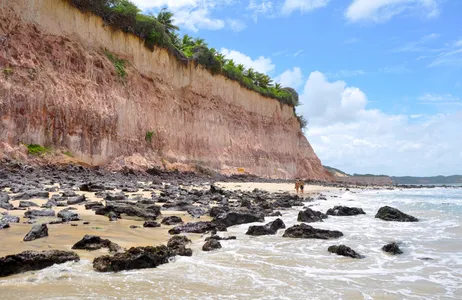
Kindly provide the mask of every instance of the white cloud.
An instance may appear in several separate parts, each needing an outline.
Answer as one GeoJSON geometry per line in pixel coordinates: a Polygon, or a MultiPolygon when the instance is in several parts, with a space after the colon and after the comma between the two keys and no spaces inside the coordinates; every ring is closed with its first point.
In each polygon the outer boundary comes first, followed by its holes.
{"type": "Polygon", "coordinates": [[[397,15],[404,13],[417,14],[422,14],[429,18],[437,17],[439,14],[439,8],[436,0],[354,0],[349,6],[345,14],[346,18],[350,21],[355,22],[362,21],[385,22],[397,15]]]}
{"type": "MultiPolygon", "coordinates": [[[[344,81],[329,82],[321,72],[312,72],[308,79],[300,99],[302,104],[301,109],[302,114],[308,118],[309,124],[306,134],[315,151],[324,164],[339,168],[349,173],[383,173],[391,175],[412,175],[419,176],[457,173],[462,167],[462,139],[460,139],[460,124],[462,124],[462,109],[449,114],[425,115],[418,114],[404,115],[386,114],[378,110],[366,109],[367,97],[360,89],[347,86],[344,81]]],[[[423,99],[444,100],[447,96],[442,97],[432,94],[422,96],[423,99]]]]}
{"type": "Polygon", "coordinates": [[[308,12],[312,10],[326,6],[329,2],[331,0],[285,0],[285,1],[282,7],[282,13],[286,15],[290,14],[295,11],[299,9],[302,13],[304,12],[308,12]]]}
{"type": "Polygon", "coordinates": [[[239,20],[229,19],[225,21],[220,19],[214,18],[210,15],[213,9],[221,5],[227,5],[232,4],[235,0],[133,0],[134,3],[143,10],[159,10],[164,7],[166,7],[174,13],[175,24],[181,27],[196,32],[201,29],[216,30],[224,28],[227,23],[232,31],[239,31],[245,29],[245,24],[239,20]]]}
{"type": "Polygon", "coordinates": [[[230,50],[223,48],[219,51],[226,56],[226,58],[234,60],[236,64],[243,64],[247,68],[251,68],[261,73],[267,74],[274,70],[275,66],[272,62],[270,58],[266,58],[261,56],[254,60],[250,57],[238,51],[234,50],[230,50]]]}
{"type": "Polygon", "coordinates": [[[230,29],[235,32],[239,32],[245,29],[246,28],[246,24],[243,22],[239,20],[233,19],[227,19],[226,21],[229,26],[230,29]]]}
{"type": "Polygon", "coordinates": [[[302,112],[307,118],[310,123],[313,122],[316,124],[329,124],[335,122],[341,122],[351,120],[356,118],[358,113],[365,108],[367,101],[366,95],[360,89],[353,87],[347,87],[344,81],[329,82],[323,73],[313,71],[310,75],[305,85],[304,90],[300,98],[303,105],[300,108],[302,112]]]}
{"type": "Polygon", "coordinates": [[[295,67],[292,69],[287,70],[275,78],[274,81],[281,84],[284,87],[291,87],[295,89],[299,88],[303,83],[303,77],[301,69],[299,67],[295,67]]]}
{"type": "Polygon", "coordinates": [[[328,76],[326,77],[335,78],[339,78],[352,77],[356,76],[365,75],[367,72],[363,70],[357,69],[359,70],[340,70],[336,72],[332,72],[325,74],[328,76]]]}
{"type": "Polygon", "coordinates": [[[254,21],[257,22],[258,20],[258,16],[261,15],[269,16],[273,14],[273,7],[274,9],[273,1],[269,0],[250,0],[249,4],[246,9],[246,10],[251,11],[254,21]]]}

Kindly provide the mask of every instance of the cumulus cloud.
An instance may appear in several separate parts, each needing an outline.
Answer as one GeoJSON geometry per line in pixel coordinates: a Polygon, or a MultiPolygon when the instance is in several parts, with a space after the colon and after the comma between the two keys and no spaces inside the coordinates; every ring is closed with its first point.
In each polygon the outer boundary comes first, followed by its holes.
{"type": "Polygon", "coordinates": [[[250,0],[249,4],[246,9],[252,13],[252,16],[255,22],[259,21],[258,20],[259,15],[262,15],[269,16],[273,14],[273,7],[274,9],[273,1],[269,0],[250,0]]]}
{"type": "Polygon", "coordinates": [[[238,51],[234,50],[229,50],[225,48],[221,48],[220,52],[225,55],[227,59],[233,59],[236,64],[243,64],[247,68],[251,68],[258,72],[267,74],[273,71],[275,67],[270,58],[266,58],[263,56],[257,57],[259,58],[254,59],[238,51]]]}
{"type": "Polygon", "coordinates": [[[284,87],[291,87],[295,89],[299,88],[303,83],[303,77],[301,69],[298,67],[294,67],[293,69],[289,69],[285,71],[274,79],[274,81],[279,83],[284,87]]]}
{"type": "Polygon", "coordinates": [[[174,18],[175,24],[183,28],[196,32],[201,29],[214,30],[222,29],[226,27],[234,31],[240,31],[244,29],[245,25],[242,21],[233,19],[224,20],[212,17],[211,14],[213,9],[221,5],[227,5],[232,4],[235,0],[133,0],[134,3],[144,10],[159,10],[162,8],[166,7],[174,13],[174,18]]]}
{"type": "Polygon", "coordinates": [[[326,6],[329,2],[331,0],[285,0],[285,1],[282,7],[282,13],[286,15],[290,14],[295,11],[300,10],[302,12],[308,12],[312,10],[326,6]]]}
{"type": "Polygon", "coordinates": [[[437,17],[439,14],[439,8],[436,0],[354,0],[349,6],[345,14],[346,18],[350,21],[355,22],[362,21],[385,22],[397,15],[404,13],[417,14],[422,14],[429,18],[437,17]]]}
{"type": "MultiPolygon", "coordinates": [[[[312,72],[309,77],[300,98],[302,105],[299,111],[308,119],[309,125],[306,134],[314,149],[324,164],[336,167],[350,173],[383,173],[391,175],[409,175],[422,176],[455,173],[462,168],[462,141],[459,128],[462,123],[462,108],[449,114],[421,115],[422,114],[400,115],[386,114],[379,110],[367,109],[367,96],[358,88],[350,87],[343,81],[329,82],[321,72],[312,72]]],[[[443,100],[437,94],[422,95],[422,99],[443,100]]]]}

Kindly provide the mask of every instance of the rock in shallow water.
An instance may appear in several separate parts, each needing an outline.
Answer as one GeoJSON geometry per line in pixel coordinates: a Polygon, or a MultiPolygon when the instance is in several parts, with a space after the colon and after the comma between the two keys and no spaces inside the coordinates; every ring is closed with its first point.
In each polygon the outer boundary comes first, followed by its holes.
{"type": "Polygon", "coordinates": [[[383,246],[382,249],[385,252],[389,253],[393,255],[401,254],[403,253],[401,249],[399,247],[397,243],[393,242],[383,246]]]}
{"type": "Polygon", "coordinates": [[[380,208],[375,216],[375,218],[379,218],[386,221],[408,222],[417,222],[420,221],[416,218],[410,215],[406,214],[395,208],[389,207],[390,206],[385,206],[380,208]]]}
{"type": "Polygon", "coordinates": [[[333,208],[329,209],[326,213],[326,215],[339,216],[352,216],[361,214],[365,214],[365,213],[362,208],[352,207],[340,206],[336,206],[333,208]]]}
{"type": "Polygon", "coordinates": [[[103,272],[117,272],[125,270],[154,268],[162,264],[168,263],[170,257],[174,256],[174,252],[164,245],[155,247],[150,246],[146,247],[133,247],[123,253],[118,253],[113,256],[107,255],[95,258],[93,262],[93,267],[96,271],[103,272]]]}
{"type": "Polygon", "coordinates": [[[174,216],[167,216],[169,217],[164,217],[161,222],[162,224],[167,225],[176,225],[182,223],[183,223],[183,221],[180,217],[174,216]]]}
{"type": "Polygon", "coordinates": [[[264,216],[261,212],[241,211],[231,211],[218,215],[214,220],[215,223],[220,224],[226,227],[243,224],[257,222],[264,222],[264,216]]]}
{"type": "Polygon", "coordinates": [[[182,256],[192,256],[192,251],[190,248],[186,248],[186,245],[192,241],[185,236],[174,236],[168,241],[167,246],[170,249],[177,255],[182,256]]]}
{"type": "Polygon", "coordinates": [[[276,234],[279,229],[282,229],[286,227],[284,223],[280,218],[276,219],[276,220],[269,223],[263,226],[251,226],[249,227],[247,232],[245,233],[248,235],[258,236],[265,235],[272,235],[276,234]]]}
{"type": "Polygon", "coordinates": [[[71,261],[79,261],[80,259],[76,253],[69,251],[49,250],[47,251],[25,251],[21,253],[0,258],[0,277],[2,277],[20,273],[35,270],[40,270],[51,266],[55,264],[59,264],[71,261]]]}
{"type": "Polygon", "coordinates": [[[46,224],[36,224],[38,225],[34,225],[31,230],[27,233],[23,240],[26,241],[32,241],[36,239],[41,238],[48,236],[48,228],[46,224]]]}
{"type": "Polygon", "coordinates": [[[305,211],[300,211],[298,215],[297,221],[301,222],[305,222],[309,223],[314,222],[323,222],[322,220],[327,218],[327,215],[322,213],[322,212],[311,210],[313,209],[308,208],[307,207],[305,211]]]}
{"type": "Polygon", "coordinates": [[[214,239],[210,239],[203,245],[202,250],[205,251],[210,251],[223,248],[222,247],[221,244],[218,240],[214,239]]]}
{"type": "Polygon", "coordinates": [[[116,252],[120,250],[122,248],[117,244],[112,242],[108,239],[103,239],[99,236],[85,235],[82,239],[75,244],[73,245],[72,249],[87,250],[92,251],[97,250],[103,248],[107,248],[112,252],[116,252]]]}
{"type": "Polygon", "coordinates": [[[348,247],[344,245],[332,245],[334,246],[330,246],[328,249],[329,252],[332,253],[342,256],[350,257],[352,258],[359,259],[363,258],[363,256],[359,254],[349,247],[348,247]]]}
{"type": "MultiPolygon", "coordinates": [[[[217,226],[215,223],[211,222],[195,222],[193,223],[187,223],[183,225],[179,226],[177,226],[169,230],[169,234],[179,234],[183,232],[186,233],[204,233],[217,230],[217,226]]],[[[220,228],[221,230],[226,229],[224,228],[220,228]]]]}
{"type": "Polygon", "coordinates": [[[302,224],[293,226],[287,229],[283,235],[283,237],[296,238],[320,239],[329,239],[338,238],[344,235],[339,231],[333,231],[321,229],[313,228],[312,226],[302,223],[302,224]]]}

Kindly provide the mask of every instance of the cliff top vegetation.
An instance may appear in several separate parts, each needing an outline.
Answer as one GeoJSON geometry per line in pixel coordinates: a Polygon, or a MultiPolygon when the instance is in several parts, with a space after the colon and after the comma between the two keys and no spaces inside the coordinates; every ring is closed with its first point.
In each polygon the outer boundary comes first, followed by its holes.
{"type": "Polygon", "coordinates": [[[257,72],[251,68],[247,69],[242,64],[238,64],[231,59],[227,59],[224,55],[213,48],[209,48],[207,43],[202,38],[194,38],[186,34],[180,38],[178,32],[180,28],[173,23],[174,14],[163,8],[157,15],[149,14],[143,14],[139,8],[129,0],[66,0],[83,12],[90,12],[101,17],[105,23],[114,29],[133,34],[140,38],[146,47],[152,51],[157,47],[165,48],[180,62],[186,64],[192,61],[203,66],[213,74],[221,74],[226,77],[237,82],[243,87],[259,93],[264,96],[278,100],[280,103],[292,106],[302,128],[308,124],[302,116],[298,116],[295,112],[295,107],[299,105],[298,93],[290,87],[282,87],[280,83],[275,83],[268,75],[257,72]]]}

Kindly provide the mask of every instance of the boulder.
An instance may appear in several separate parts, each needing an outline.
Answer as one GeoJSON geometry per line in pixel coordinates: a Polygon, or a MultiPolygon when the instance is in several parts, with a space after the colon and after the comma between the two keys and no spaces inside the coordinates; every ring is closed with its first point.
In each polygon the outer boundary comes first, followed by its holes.
{"type": "Polygon", "coordinates": [[[114,222],[112,221],[117,221],[119,217],[119,215],[112,211],[107,214],[107,215],[109,219],[109,221],[114,222]]]}
{"type": "Polygon", "coordinates": [[[104,196],[104,200],[111,201],[116,201],[125,200],[126,198],[126,196],[121,192],[117,193],[107,193],[105,197],[104,196]]]}
{"type": "Polygon", "coordinates": [[[19,206],[21,208],[34,207],[38,207],[39,205],[31,201],[20,201],[19,206]]]}
{"type": "Polygon", "coordinates": [[[104,207],[103,203],[96,201],[92,201],[94,202],[85,203],[84,205],[86,210],[98,208],[100,208],[104,207]]]}
{"type": "Polygon", "coordinates": [[[383,246],[382,249],[385,252],[389,253],[393,255],[401,254],[403,253],[396,242],[393,242],[383,246]]]}
{"type": "Polygon", "coordinates": [[[51,266],[55,264],[61,264],[70,261],[79,261],[80,259],[76,253],[68,251],[50,250],[45,251],[25,251],[21,253],[0,258],[0,277],[3,277],[24,272],[43,269],[51,266]]]}
{"type": "Polygon", "coordinates": [[[162,264],[168,263],[170,257],[174,256],[174,252],[164,245],[155,247],[150,246],[146,247],[133,247],[123,253],[117,253],[113,256],[107,255],[95,258],[93,262],[93,268],[99,272],[117,272],[125,270],[154,268],[162,264]]]}
{"type": "Polygon", "coordinates": [[[207,213],[207,211],[200,207],[194,206],[190,206],[187,210],[188,213],[194,218],[199,218],[207,213]]]}
{"type": "Polygon", "coordinates": [[[24,217],[27,218],[47,217],[54,217],[55,215],[55,211],[50,209],[46,210],[29,210],[24,213],[24,217]]]}
{"type": "Polygon", "coordinates": [[[148,205],[134,204],[111,202],[107,202],[106,206],[96,209],[95,214],[98,215],[108,215],[110,211],[117,213],[118,215],[122,214],[126,214],[128,216],[133,216],[142,218],[150,220],[153,220],[161,214],[159,206],[153,205],[148,205]]]}
{"type": "Polygon", "coordinates": [[[161,226],[161,224],[157,223],[159,222],[153,221],[145,221],[143,225],[143,227],[150,228],[162,227],[161,226]]]}
{"type": "Polygon", "coordinates": [[[162,224],[167,225],[176,225],[182,223],[183,223],[183,221],[180,217],[174,216],[167,216],[169,217],[164,217],[161,222],[162,224]]]}
{"type": "Polygon", "coordinates": [[[48,191],[44,191],[30,190],[32,191],[27,191],[19,194],[13,197],[14,200],[28,200],[34,198],[41,198],[48,199],[49,197],[49,193],[48,191]]]}
{"type": "Polygon", "coordinates": [[[337,255],[349,257],[359,259],[363,258],[363,256],[359,254],[349,247],[348,247],[344,245],[333,245],[328,248],[328,251],[331,253],[337,254],[337,255]]]}
{"type": "Polygon", "coordinates": [[[339,216],[352,216],[361,214],[365,214],[365,213],[362,208],[352,207],[340,206],[336,206],[333,208],[329,209],[326,213],[326,215],[339,216]]]}
{"type": "Polygon", "coordinates": [[[9,223],[18,223],[20,222],[20,218],[16,216],[6,215],[2,215],[4,216],[0,217],[0,222],[9,223]]]}
{"type": "Polygon", "coordinates": [[[322,212],[311,210],[313,209],[307,208],[303,211],[300,211],[298,215],[297,221],[301,222],[305,222],[309,223],[314,222],[323,222],[322,220],[327,218],[327,215],[322,213],[322,212]]]}
{"type": "Polygon", "coordinates": [[[218,240],[214,239],[210,239],[203,245],[202,250],[205,251],[210,251],[223,248],[222,247],[221,244],[218,240]]]}
{"type": "Polygon", "coordinates": [[[95,183],[89,182],[91,183],[87,183],[80,186],[80,191],[91,192],[97,192],[102,191],[107,189],[103,186],[103,185],[95,183]]]}
{"type": "Polygon", "coordinates": [[[13,210],[14,208],[14,206],[10,203],[9,202],[10,198],[8,194],[5,192],[1,192],[0,190],[0,208],[8,210],[13,210]]]}
{"type": "Polygon", "coordinates": [[[264,222],[264,214],[260,212],[253,212],[246,210],[248,211],[232,211],[221,214],[214,218],[214,222],[223,226],[226,227],[243,224],[257,222],[264,222]]]}
{"type": "Polygon", "coordinates": [[[82,203],[86,201],[86,197],[84,195],[80,195],[75,197],[71,197],[67,200],[67,204],[70,205],[74,205],[82,203]]]}
{"type": "Polygon", "coordinates": [[[91,251],[98,250],[102,248],[107,248],[112,252],[117,252],[122,249],[121,248],[118,244],[112,242],[108,239],[103,239],[99,236],[85,235],[82,239],[75,244],[73,245],[72,249],[87,250],[91,251]]]}
{"type": "Polygon", "coordinates": [[[0,222],[0,230],[10,228],[10,227],[9,223],[1,221],[0,222]]]}
{"type": "Polygon", "coordinates": [[[70,190],[66,190],[62,192],[62,197],[66,197],[67,198],[71,197],[75,197],[78,195],[74,192],[76,191],[70,190]]]}
{"type": "Polygon", "coordinates": [[[167,246],[170,249],[177,255],[182,256],[192,256],[192,251],[190,248],[186,248],[186,245],[192,241],[185,236],[174,236],[168,241],[167,246]]]}
{"type": "Polygon", "coordinates": [[[192,223],[187,223],[183,225],[177,226],[169,230],[169,234],[191,233],[204,233],[217,230],[217,227],[215,223],[211,222],[196,222],[192,223]]]}
{"type": "Polygon", "coordinates": [[[285,228],[285,223],[279,218],[263,226],[250,226],[247,232],[245,233],[248,235],[258,236],[265,235],[272,235],[276,234],[279,229],[281,229],[285,228]]]}
{"type": "Polygon", "coordinates": [[[420,221],[416,218],[410,215],[408,215],[398,210],[398,209],[387,206],[385,206],[380,208],[375,216],[375,218],[379,218],[386,221],[408,222],[417,222],[420,221]]]}
{"type": "Polygon", "coordinates": [[[79,214],[68,209],[65,209],[58,212],[57,217],[61,218],[63,222],[76,221],[80,220],[79,215],[79,214]]]}
{"type": "Polygon", "coordinates": [[[237,239],[236,236],[231,236],[224,238],[226,237],[221,237],[217,235],[213,235],[211,236],[206,238],[205,241],[209,241],[210,239],[221,240],[235,240],[237,239]]]}
{"type": "Polygon", "coordinates": [[[23,240],[26,241],[32,241],[36,239],[41,238],[48,236],[48,228],[46,224],[36,224],[38,225],[34,225],[31,230],[27,233],[23,240]]]}
{"type": "Polygon", "coordinates": [[[210,209],[209,214],[212,217],[218,217],[216,216],[220,215],[229,211],[229,209],[230,208],[226,207],[215,206],[210,209]]]}
{"type": "Polygon", "coordinates": [[[313,228],[312,226],[302,223],[303,224],[293,226],[287,229],[283,235],[283,237],[294,238],[298,238],[319,239],[332,239],[342,237],[343,233],[339,231],[333,231],[321,229],[313,228]]]}

